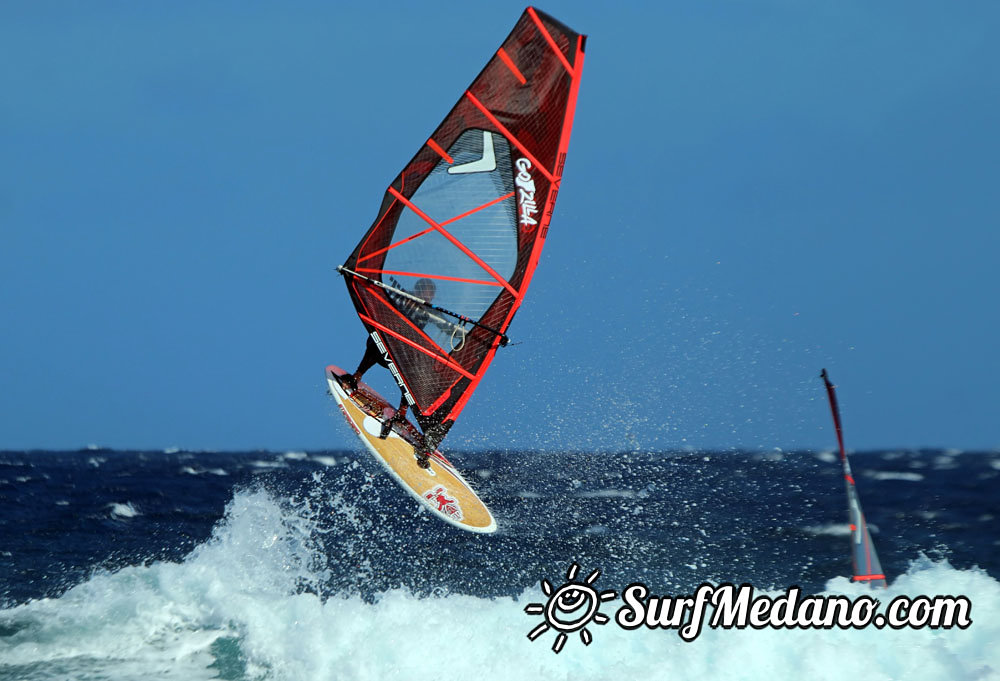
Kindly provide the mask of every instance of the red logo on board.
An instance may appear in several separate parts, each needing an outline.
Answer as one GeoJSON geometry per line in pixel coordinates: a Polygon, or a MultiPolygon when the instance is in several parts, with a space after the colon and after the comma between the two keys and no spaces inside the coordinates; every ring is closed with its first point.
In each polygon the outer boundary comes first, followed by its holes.
{"type": "Polygon", "coordinates": [[[439,485],[424,493],[424,498],[437,506],[437,510],[459,521],[463,519],[463,514],[461,508],[457,499],[449,495],[447,489],[442,485],[439,485]]]}

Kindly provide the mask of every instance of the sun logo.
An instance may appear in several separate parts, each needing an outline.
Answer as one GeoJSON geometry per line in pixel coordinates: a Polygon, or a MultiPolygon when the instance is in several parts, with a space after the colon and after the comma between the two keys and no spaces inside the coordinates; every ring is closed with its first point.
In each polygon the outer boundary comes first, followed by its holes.
{"type": "Polygon", "coordinates": [[[548,600],[547,604],[537,603],[530,603],[523,609],[529,615],[544,615],[544,621],[534,628],[527,636],[532,642],[551,628],[559,632],[551,649],[558,654],[565,645],[569,633],[580,631],[580,638],[584,645],[590,645],[592,636],[586,625],[591,621],[604,626],[610,619],[598,611],[601,602],[616,599],[616,593],[612,590],[598,592],[592,585],[600,577],[600,570],[594,570],[584,581],[574,581],[579,571],[579,565],[573,562],[566,574],[567,582],[555,590],[548,580],[541,580],[540,585],[548,600]]]}

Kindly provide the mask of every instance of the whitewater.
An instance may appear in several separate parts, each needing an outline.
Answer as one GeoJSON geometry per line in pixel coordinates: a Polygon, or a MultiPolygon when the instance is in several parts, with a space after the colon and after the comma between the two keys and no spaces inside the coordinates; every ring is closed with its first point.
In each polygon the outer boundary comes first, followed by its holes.
{"type": "Polygon", "coordinates": [[[541,579],[560,585],[574,561],[585,575],[600,568],[595,587],[620,591],[630,582],[643,581],[656,593],[687,593],[696,582],[750,580],[759,591],[778,595],[795,582],[811,593],[856,597],[874,592],[848,581],[849,562],[835,482],[826,454],[634,454],[620,467],[623,455],[485,454],[453,457],[472,466],[473,477],[497,512],[501,530],[492,538],[461,533],[426,516],[363,456],[340,452],[271,454],[104,453],[0,453],[4,561],[0,563],[0,679],[402,679],[423,678],[668,679],[1000,679],[1000,595],[990,501],[998,483],[1000,454],[884,453],[855,457],[884,560],[893,570],[888,589],[874,594],[884,603],[899,595],[964,595],[970,599],[972,625],[966,629],[705,630],[690,644],[671,631],[621,628],[613,620],[620,598],[601,605],[610,622],[589,624],[589,646],[573,633],[559,654],[553,652],[554,631],[528,640],[541,617],[524,612],[528,603],[545,603],[541,579]],[[506,462],[518,458],[560,471],[541,484],[506,462]],[[949,475],[975,478],[974,494],[951,489],[949,475]],[[879,474],[922,470],[923,481],[879,474]],[[172,535],[170,513],[192,524],[172,535]],[[85,546],[73,544],[83,525],[90,525],[85,546]],[[918,534],[893,531],[911,520],[918,534]],[[52,519],[72,514],[63,526],[52,519]],[[929,490],[927,479],[943,481],[929,490]]]}

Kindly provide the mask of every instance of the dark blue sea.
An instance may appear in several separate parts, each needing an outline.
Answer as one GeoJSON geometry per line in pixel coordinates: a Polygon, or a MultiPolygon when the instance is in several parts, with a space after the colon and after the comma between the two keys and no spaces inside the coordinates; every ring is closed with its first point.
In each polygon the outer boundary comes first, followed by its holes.
{"type": "MultiPolygon", "coordinates": [[[[863,594],[869,587],[851,583],[846,501],[838,458],[832,452],[728,452],[638,453],[448,452],[498,518],[498,533],[480,536],[455,529],[424,513],[367,454],[359,452],[268,452],[113,451],[95,448],[72,452],[0,451],[0,679],[420,679],[908,679],[1000,679],[1000,453],[941,450],[857,452],[851,459],[861,498],[890,586],[878,595],[968,595],[973,625],[965,629],[706,630],[695,642],[684,642],[674,631],[592,624],[589,646],[573,634],[559,654],[552,651],[553,632],[528,640],[539,619],[523,611],[530,602],[545,602],[542,580],[559,586],[575,562],[583,576],[600,570],[595,586],[619,592],[630,583],[644,582],[654,594],[690,594],[703,582],[749,583],[762,592],[782,592],[796,584],[806,593],[863,594]]],[[[603,606],[610,616],[621,602],[603,606]]]]}

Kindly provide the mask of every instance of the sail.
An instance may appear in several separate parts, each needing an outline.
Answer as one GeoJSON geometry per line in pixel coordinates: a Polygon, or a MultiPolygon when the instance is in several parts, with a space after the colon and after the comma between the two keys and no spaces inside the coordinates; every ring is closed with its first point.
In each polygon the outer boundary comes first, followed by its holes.
{"type": "Polygon", "coordinates": [[[853,573],[852,581],[860,581],[867,582],[875,586],[886,587],[887,583],[864,516],[844,445],[838,405],[835,392],[835,387],[830,381],[824,368],[820,376],[824,381],[828,396],[837,436],[846,487],[851,538],[853,573]]]}
{"type": "Polygon", "coordinates": [[[445,432],[464,407],[486,371],[526,293],[546,237],[565,162],[584,57],[585,38],[541,11],[529,7],[474,81],[386,190],[377,218],[340,269],[361,320],[391,362],[391,369],[425,432],[432,425],[445,432]]]}

